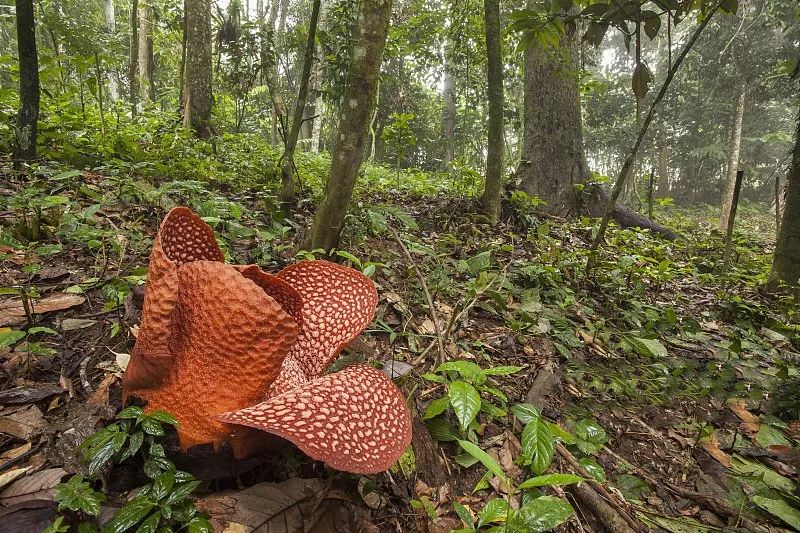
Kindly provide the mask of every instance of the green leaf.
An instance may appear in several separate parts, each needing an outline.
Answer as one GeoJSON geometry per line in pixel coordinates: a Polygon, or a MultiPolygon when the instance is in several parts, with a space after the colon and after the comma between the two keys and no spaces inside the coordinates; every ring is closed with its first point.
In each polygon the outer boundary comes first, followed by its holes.
{"type": "Polygon", "coordinates": [[[450,401],[449,397],[443,397],[434,400],[429,404],[423,416],[423,420],[427,420],[435,417],[439,415],[445,411],[450,405],[450,401]]]}
{"type": "Polygon", "coordinates": [[[475,383],[482,383],[485,379],[485,371],[478,365],[468,361],[459,360],[446,362],[438,366],[434,371],[436,373],[440,373],[448,371],[455,371],[468,381],[475,383]]]}
{"type": "Polygon", "coordinates": [[[209,521],[205,518],[200,516],[196,516],[191,520],[187,526],[187,533],[213,533],[213,530],[209,521]]]}
{"type": "Polygon", "coordinates": [[[167,470],[156,477],[153,483],[153,487],[151,493],[157,500],[160,500],[166,496],[172,489],[175,483],[175,470],[167,470]]]}
{"type": "Polygon", "coordinates": [[[165,411],[157,410],[145,415],[148,417],[159,422],[169,424],[174,426],[178,426],[178,421],[169,413],[165,411]]]}
{"type": "Polygon", "coordinates": [[[546,486],[556,486],[577,483],[584,481],[584,478],[573,474],[555,473],[551,474],[547,474],[528,479],[519,485],[518,488],[523,489],[546,486]]]}
{"type": "Polygon", "coordinates": [[[644,23],[644,31],[648,38],[652,40],[656,37],[661,26],[661,19],[657,14],[653,13],[653,15],[646,19],[644,23]]]}
{"type": "Polygon", "coordinates": [[[119,442],[118,435],[127,436],[124,434],[120,433],[116,435],[112,435],[109,440],[95,450],[92,450],[89,456],[90,460],[87,466],[89,474],[92,476],[96,475],[100,470],[111,458],[118,450],[115,445],[119,442]]]}
{"type": "Polygon", "coordinates": [[[34,327],[27,330],[27,334],[29,335],[33,335],[39,333],[44,333],[58,335],[58,332],[50,328],[46,327],[38,326],[39,327],[34,327]]]}
{"type": "Polygon", "coordinates": [[[497,366],[482,371],[487,375],[506,375],[515,373],[520,371],[524,369],[524,366],[497,366]]]}
{"type": "Polygon", "coordinates": [[[479,460],[485,467],[502,481],[508,483],[508,479],[499,463],[475,444],[469,441],[463,440],[457,440],[463,450],[479,460]]]}
{"type": "Polygon", "coordinates": [[[577,444],[581,451],[588,455],[591,455],[599,451],[608,440],[605,430],[595,421],[587,419],[583,419],[576,424],[575,429],[575,435],[578,439],[577,444]]]}
{"type": "Polygon", "coordinates": [[[140,407],[132,406],[126,408],[120,412],[117,416],[117,418],[122,419],[136,419],[140,417],[144,414],[143,410],[140,407]]]}
{"type": "Polygon", "coordinates": [[[432,438],[438,441],[449,442],[458,440],[458,435],[456,431],[446,419],[442,418],[434,418],[429,420],[425,421],[426,426],[432,438]]]}
{"type": "Polygon", "coordinates": [[[179,502],[186,498],[201,484],[201,480],[194,480],[174,486],[172,490],[164,501],[163,505],[171,505],[179,502]]]}
{"type": "Polygon", "coordinates": [[[579,462],[583,468],[587,471],[594,480],[603,483],[606,481],[606,477],[604,469],[595,461],[589,458],[583,458],[579,460],[579,462]]]}
{"type": "Polygon", "coordinates": [[[668,357],[668,352],[662,343],[656,339],[649,339],[631,336],[624,336],[625,339],[639,355],[653,357],[664,358],[668,357]]]}
{"type": "Polygon", "coordinates": [[[157,529],[161,519],[161,514],[158,510],[156,512],[147,517],[136,530],[136,533],[155,533],[157,529]]]}
{"type": "Polygon", "coordinates": [[[532,404],[522,403],[524,404],[517,404],[511,407],[512,413],[524,424],[526,424],[533,420],[539,419],[541,416],[538,408],[532,404]]]}
{"type": "Polygon", "coordinates": [[[139,497],[132,500],[122,507],[107,524],[103,528],[103,533],[122,533],[137,524],[143,519],[156,507],[156,503],[148,497],[139,497]]]}
{"type": "Polygon", "coordinates": [[[20,340],[24,338],[26,334],[24,331],[5,328],[0,328],[0,348],[5,348],[11,346],[20,340]]]}
{"type": "Polygon", "coordinates": [[[540,475],[548,468],[552,462],[555,449],[555,442],[547,424],[542,418],[529,421],[523,430],[521,443],[522,447],[522,454],[531,465],[531,469],[535,474],[540,475]]]}
{"type": "Polygon", "coordinates": [[[458,420],[463,431],[465,431],[470,424],[475,418],[481,407],[481,401],[480,396],[476,389],[468,383],[461,381],[454,381],[449,385],[448,392],[448,397],[458,420]]]}
{"type": "Polygon", "coordinates": [[[144,439],[144,434],[141,430],[131,434],[128,442],[128,446],[122,454],[118,458],[118,462],[122,462],[127,459],[135,455],[140,449],[144,439]]]}
{"type": "Polygon", "coordinates": [[[512,521],[513,528],[510,528],[515,531],[525,531],[533,533],[550,531],[566,521],[572,515],[573,511],[572,507],[562,499],[550,496],[541,496],[523,505],[516,513],[512,521]]]}
{"type": "Polygon", "coordinates": [[[800,509],[794,506],[788,501],[778,492],[774,490],[761,491],[750,496],[751,501],[759,507],[774,516],[778,518],[796,530],[800,530],[800,509]]]}
{"type": "Polygon", "coordinates": [[[82,475],[73,475],[66,483],[62,483],[57,486],[57,494],[55,499],[59,502],[58,509],[62,510],[66,509],[74,511],[80,511],[91,516],[95,516],[99,515],[100,509],[100,505],[106,498],[103,494],[94,490],[89,483],[84,481],[82,475]]]}
{"type": "Polygon", "coordinates": [[[159,421],[148,416],[141,418],[141,426],[145,433],[156,436],[162,436],[166,434],[160,422],[159,421]]]}
{"type": "Polygon", "coordinates": [[[489,501],[480,512],[478,516],[479,520],[478,527],[481,527],[491,523],[505,522],[509,513],[509,503],[505,500],[500,498],[496,498],[489,501]]]}
{"type": "Polygon", "coordinates": [[[468,509],[462,504],[458,502],[453,502],[453,508],[456,513],[465,525],[471,528],[474,526],[473,520],[471,515],[468,509]]]}

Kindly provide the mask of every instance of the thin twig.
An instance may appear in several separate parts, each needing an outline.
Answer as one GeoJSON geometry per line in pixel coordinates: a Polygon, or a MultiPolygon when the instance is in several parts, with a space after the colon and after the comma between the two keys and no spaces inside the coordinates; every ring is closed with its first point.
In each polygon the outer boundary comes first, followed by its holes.
{"type": "Polygon", "coordinates": [[[427,303],[431,320],[433,321],[439,354],[439,363],[445,362],[445,350],[442,333],[437,319],[434,304],[424,277],[421,271],[397,232],[391,226],[387,226],[394,238],[401,248],[407,260],[414,270],[421,284],[427,303]]]}

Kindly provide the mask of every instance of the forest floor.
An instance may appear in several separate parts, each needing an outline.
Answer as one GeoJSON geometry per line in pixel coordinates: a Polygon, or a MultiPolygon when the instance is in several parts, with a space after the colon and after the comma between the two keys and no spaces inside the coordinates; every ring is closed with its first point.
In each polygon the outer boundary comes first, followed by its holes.
{"type": "MultiPolygon", "coordinates": [[[[416,414],[413,448],[392,471],[371,477],[337,473],[294,452],[237,478],[201,485],[198,506],[219,529],[234,522],[262,531],[286,531],[301,523],[310,531],[475,531],[496,527],[526,498],[484,467],[491,460],[517,485],[541,472],[526,447],[541,446],[537,458],[550,455],[549,473],[574,473],[586,479],[579,487],[552,479],[536,490],[568,501],[575,510],[559,531],[601,531],[610,524],[597,507],[631,520],[634,528],[673,531],[800,530],[798,475],[800,469],[799,306],[790,295],[775,296],[762,293],[772,249],[771,214],[742,208],[733,259],[725,264],[720,236],[711,229],[709,209],[657,208],[656,218],[683,236],[673,243],[640,231],[612,228],[594,272],[585,273],[586,252],[596,221],[534,216],[524,206],[508,204],[509,218],[493,225],[470,213],[472,200],[440,196],[415,196],[391,191],[360,195],[335,259],[371,273],[381,297],[375,321],[342,357],[345,362],[365,360],[394,368],[416,414]],[[475,423],[460,429],[456,403],[440,402],[454,380],[466,381],[481,391],[481,408],[475,423]],[[510,407],[533,403],[542,413],[549,442],[533,442],[510,407]],[[481,460],[460,451],[455,439],[473,439],[491,459],[481,460]],[[258,483],[259,491],[237,501],[237,493],[258,483]],[[421,278],[432,296],[434,310],[427,304],[421,278]],[[434,338],[442,330],[442,347],[434,338]]],[[[310,202],[302,203],[291,219],[280,219],[260,194],[248,189],[219,192],[196,182],[170,182],[155,188],[133,177],[123,180],[89,172],[53,171],[33,177],[3,168],[0,183],[0,287],[0,507],[45,523],[54,519],[53,497],[56,485],[69,474],[87,472],[76,447],[87,436],[113,419],[120,406],[120,378],[135,340],[150,244],[167,207],[188,204],[214,226],[224,250],[238,264],[257,263],[269,271],[313,254],[298,247],[311,220],[310,202]]],[[[103,471],[108,508],[122,505],[130,482],[103,471]]]]}

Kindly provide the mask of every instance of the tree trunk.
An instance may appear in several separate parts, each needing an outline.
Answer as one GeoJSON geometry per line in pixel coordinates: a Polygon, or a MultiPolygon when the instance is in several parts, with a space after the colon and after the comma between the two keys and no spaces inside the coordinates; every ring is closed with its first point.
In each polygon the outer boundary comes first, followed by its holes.
{"type": "Polygon", "coordinates": [[[40,98],[40,90],[33,0],[16,0],[16,21],[20,84],[19,88],[20,102],[16,128],[16,142],[14,148],[14,157],[17,160],[36,158],[37,129],[40,98]]]}
{"type": "Polygon", "coordinates": [[[565,214],[577,214],[579,208],[575,185],[584,182],[588,174],[583,145],[579,84],[575,63],[577,56],[577,44],[574,33],[567,33],[561,37],[559,47],[545,46],[535,40],[524,52],[524,132],[522,156],[518,172],[524,192],[547,202],[547,210],[552,213],[565,214]]]}
{"type": "Polygon", "coordinates": [[[665,141],[662,139],[658,147],[658,173],[656,187],[657,196],[663,197],[668,195],[669,191],[669,172],[668,147],[665,141]]]}
{"type": "Polygon", "coordinates": [[[138,8],[138,29],[137,64],[136,68],[141,101],[153,102],[155,98],[155,90],[153,78],[154,65],[153,50],[153,41],[152,34],[154,10],[151,4],[147,2],[140,2],[138,8]]]}
{"type": "Polygon", "coordinates": [[[792,154],[792,162],[787,176],[783,212],[774,254],[770,280],[773,288],[782,282],[792,286],[797,286],[800,279],[800,113],[798,113],[794,148],[792,154]]]}
{"type": "MultiPolygon", "coordinates": [[[[106,0],[105,5],[105,16],[106,28],[112,39],[116,38],[115,8],[114,4],[114,0],[106,0]]],[[[109,80],[109,94],[111,102],[116,102],[119,97],[119,88],[117,78],[117,74],[114,72],[109,72],[108,78],[109,80]]]]}
{"type": "Polygon", "coordinates": [[[442,160],[446,169],[455,157],[455,152],[454,135],[455,131],[457,114],[456,105],[456,91],[455,78],[452,71],[451,59],[447,59],[447,52],[445,52],[445,58],[443,92],[444,105],[442,115],[442,137],[443,151],[442,160]]]}
{"type": "Polygon", "coordinates": [[[128,76],[129,80],[129,97],[131,105],[131,113],[134,118],[138,111],[139,91],[138,74],[137,76],[139,53],[139,15],[138,17],[139,4],[139,0],[132,0],[130,21],[131,31],[130,52],[128,76]]]}
{"type": "Polygon", "coordinates": [[[212,136],[211,123],[211,110],[213,102],[212,89],[212,50],[211,27],[211,0],[188,0],[186,4],[186,87],[184,109],[184,125],[191,128],[197,137],[203,139],[208,139],[212,136]]]}
{"type": "Polygon", "coordinates": [[[310,233],[311,249],[322,248],[328,251],[334,248],[337,244],[364,152],[369,127],[376,101],[381,66],[391,12],[391,0],[362,0],[357,26],[357,33],[343,98],[338,130],[332,154],[332,162],[324,197],[317,210],[310,233]]]}
{"type": "Polygon", "coordinates": [[[311,17],[309,27],[300,83],[297,99],[294,108],[291,128],[286,139],[285,148],[281,160],[281,179],[282,183],[281,198],[282,209],[287,211],[296,202],[295,185],[293,177],[294,155],[305,111],[311,70],[314,59],[316,33],[321,0],[313,0],[311,17]]]}
{"type": "Polygon", "coordinates": [[[740,74],[735,76],[734,85],[734,92],[733,111],[729,141],[729,154],[726,177],[724,188],[719,226],[720,231],[726,231],[731,211],[733,198],[733,192],[739,164],[741,144],[742,128],[743,117],[745,108],[745,81],[743,76],[740,74]]]}
{"type": "Polygon", "coordinates": [[[277,58],[275,39],[275,26],[278,14],[279,4],[278,0],[272,0],[270,10],[268,22],[262,26],[261,52],[262,74],[264,83],[268,88],[272,104],[271,117],[271,146],[278,146],[279,126],[285,124],[287,112],[278,81],[277,58]]]}
{"type": "Polygon", "coordinates": [[[503,82],[503,60],[501,44],[500,9],[498,0],[484,0],[484,12],[487,50],[487,69],[488,87],[487,91],[489,112],[486,173],[484,193],[481,199],[482,208],[492,220],[498,220],[500,213],[500,200],[502,185],[504,137],[503,126],[503,109],[504,105],[503,82]]]}

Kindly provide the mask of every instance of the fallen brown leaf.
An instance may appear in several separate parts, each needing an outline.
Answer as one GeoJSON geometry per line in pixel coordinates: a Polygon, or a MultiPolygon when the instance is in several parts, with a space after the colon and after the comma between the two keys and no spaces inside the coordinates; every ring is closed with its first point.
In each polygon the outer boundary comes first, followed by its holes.
{"type": "Polygon", "coordinates": [[[0,493],[0,502],[4,505],[10,505],[31,499],[52,498],[55,492],[55,488],[68,473],[63,468],[52,468],[40,471],[17,480],[0,493]]]}
{"type": "Polygon", "coordinates": [[[46,424],[40,409],[34,405],[30,405],[0,416],[0,433],[4,433],[22,440],[28,440],[44,431],[46,424]]]}
{"type": "MultiPolygon", "coordinates": [[[[67,309],[84,303],[85,299],[83,296],[70,293],[56,293],[37,300],[31,299],[30,302],[33,314],[39,314],[67,309]]],[[[21,319],[25,318],[25,312],[22,298],[16,297],[0,301],[0,326],[19,324],[21,319]]]]}

